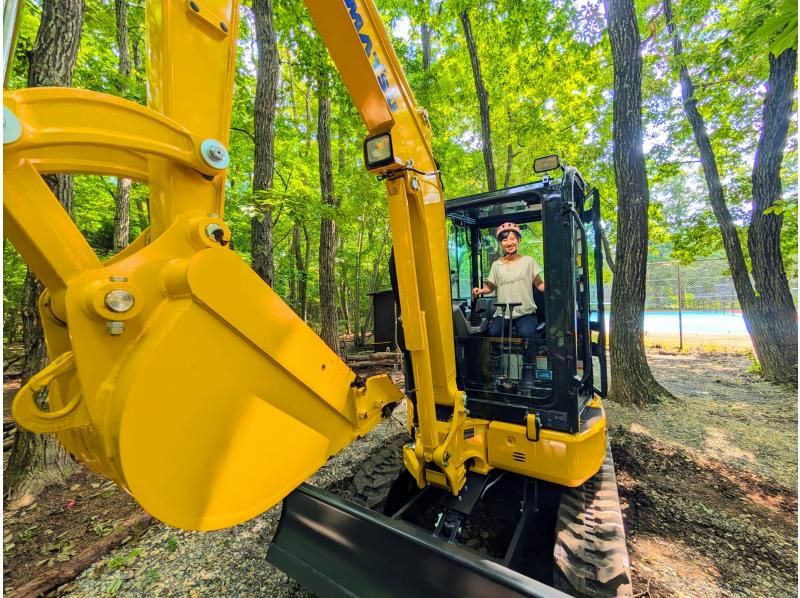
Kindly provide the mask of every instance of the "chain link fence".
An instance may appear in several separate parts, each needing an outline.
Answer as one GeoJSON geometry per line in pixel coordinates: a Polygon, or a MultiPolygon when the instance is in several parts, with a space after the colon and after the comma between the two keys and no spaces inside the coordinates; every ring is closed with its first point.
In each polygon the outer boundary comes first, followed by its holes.
{"type": "MultiPolygon", "coordinates": [[[[676,261],[656,262],[648,263],[647,272],[645,310],[645,339],[648,344],[676,344],[682,349],[685,345],[702,346],[714,345],[747,348],[751,346],[749,336],[741,312],[727,260],[723,258],[710,258],[683,265],[676,261]]],[[[606,311],[610,312],[612,280],[609,272],[604,287],[606,311]]],[[[798,280],[788,281],[796,304],[798,297],[798,280]]]]}

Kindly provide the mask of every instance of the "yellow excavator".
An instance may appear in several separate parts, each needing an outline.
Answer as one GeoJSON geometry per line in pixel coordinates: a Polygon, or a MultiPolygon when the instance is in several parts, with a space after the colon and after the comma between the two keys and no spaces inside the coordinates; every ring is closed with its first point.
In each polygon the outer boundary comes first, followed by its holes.
{"type": "MultiPolygon", "coordinates": [[[[361,379],[232,250],[223,208],[239,6],[237,0],[147,0],[148,106],[86,90],[44,87],[4,91],[4,232],[45,287],[39,305],[50,363],[18,392],[11,410],[20,427],[39,433],[55,433],[70,453],[124,488],[150,513],[170,526],[207,531],[242,523],[284,500],[281,523],[267,558],[322,596],[431,595],[562,595],[554,586],[573,594],[629,596],[630,573],[601,397],[605,395],[605,343],[598,196],[575,169],[550,156],[535,162],[541,178],[529,184],[445,202],[426,111],[417,106],[372,0],[305,0],[308,10],[365,124],[364,160],[367,170],[385,180],[393,246],[392,283],[400,310],[407,385],[403,392],[385,375],[361,379]],[[151,225],[128,247],[104,263],[98,258],[41,177],[53,173],[83,173],[131,178],[149,184],[151,225]],[[497,250],[487,232],[508,219],[523,227],[528,247],[544,265],[545,292],[538,300],[541,324],[535,339],[520,338],[513,328],[500,338],[487,336],[487,321],[501,305],[489,296],[473,301],[466,290],[481,283],[497,250]],[[348,501],[302,483],[330,457],[371,430],[389,407],[405,400],[409,437],[366,462],[348,501]],[[49,388],[46,407],[39,398],[49,388]]],[[[5,56],[13,45],[16,9],[6,7],[5,56]]]]}

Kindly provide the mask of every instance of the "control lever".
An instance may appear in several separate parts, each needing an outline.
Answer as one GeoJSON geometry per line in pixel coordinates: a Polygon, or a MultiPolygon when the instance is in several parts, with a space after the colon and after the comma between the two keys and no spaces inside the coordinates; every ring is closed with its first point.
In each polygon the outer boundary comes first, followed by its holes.
{"type": "Polygon", "coordinates": [[[511,343],[513,335],[513,312],[514,308],[520,306],[522,303],[508,303],[509,311],[509,325],[508,348],[507,358],[506,377],[508,379],[510,379],[510,371],[511,357],[512,345],[511,343]]]}
{"type": "MultiPolygon", "coordinates": [[[[502,309],[501,319],[501,327],[500,360],[500,369],[502,372],[502,360],[504,353],[504,345],[505,323],[505,315],[508,304],[504,303],[496,303],[493,305],[502,309]]],[[[506,376],[499,374],[496,383],[496,387],[505,386],[506,376]]]]}

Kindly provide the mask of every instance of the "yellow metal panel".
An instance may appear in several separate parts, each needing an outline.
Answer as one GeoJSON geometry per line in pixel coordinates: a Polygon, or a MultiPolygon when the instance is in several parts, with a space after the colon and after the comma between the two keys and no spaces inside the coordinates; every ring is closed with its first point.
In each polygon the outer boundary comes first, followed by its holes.
{"type": "MultiPolygon", "coordinates": [[[[194,2],[175,0],[150,0],[146,5],[148,93],[148,106],[196,133],[203,139],[217,139],[224,145],[228,143],[233,79],[235,72],[236,44],[238,28],[238,0],[202,0],[194,2]],[[192,7],[192,3],[200,10],[199,14],[192,7]]],[[[189,209],[198,209],[223,216],[224,207],[224,176],[218,176],[211,185],[204,184],[190,173],[179,171],[163,160],[151,157],[150,180],[151,193],[150,200],[152,237],[157,237],[165,231],[178,215],[189,209]]]]}
{"type": "Polygon", "coordinates": [[[334,62],[338,65],[348,64],[347,68],[338,69],[343,81],[368,130],[372,134],[389,130],[394,124],[392,113],[387,104],[385,93],[380,86],[375,84],[375,78],[380,74],[386,77],[386,87],[392,95],[399,95],[398,81],[379,66],[386,60],[385,48],[375,46],[378,36],[374,23],[364,19],[362,6],[352,1],[349,14],[344,2],[332,2],[328,0],[307,0],[306,5],[317,28],[324,40],[334,62]],[[356,14],[362,25],[360,33],[364,36],[364,42],[354,32],[354,25],[350,14],[356,14]],[[373,61],[377,58],[377,65],[373,68],[373,61]],[[365,57],[361,61],[356,57],[365,57]]]}
{"type": "Polygon", "coordinates": [[[443,473],[435,470],[429,469],[425,469],[425,478],[427,483],[431,484],[440,488],[447,489],[449,488],[447,481],[447,479],[443,473]]]}
{"type": "Polygon", "coordinates": [[[569,487],[578,487],[598,471],[605,457],[606,443],[606,421],[604,416],[597,419],[589,429],[577,434],[572,434],[545,429],[541,430],[538,442],[528,439],[526,426],[497,421],[493,421],[489,426],[487,438],[489,463],[491,466],[569,487]]]}
{"type": "Polygon", "coordinates": [[[131,101],[87,90],[39,87],[4,93],[4,106],[13,112],[22,123],[22,137],[17,141],[4,145],[4,152],[21,153],[35,163],[39,172],[82,172],[81,165],[99,160],[104,172],[110,167],[123,168],[130,162],[132,170],[139,171],[142,165],[140,154],[165,158],[190,170],[209,176],[219,175],[221,171],[212,167],[202,160],[199,149],[203,137],[191,132],[177,122],[131,101]],[[46,156],[51,161],[56,153],[51,148],[58,148],[57,166],[38,166],[44,159],[39,157],[39,151],[51,149],[46,156]],[[112,159],[105,158],[96,150],[117,152],[112,159]]]}
{"type": "Polygon", "coordinates": [[[23,257],[30,268],[51,292],[65,291],[68,282],[85,272],[100,267],[100,261],[44,181],[27,160],[16,159],[12,156],[4,156],[4,199],[3,204],[5,233],[23,257]]]}
{"type": "Polygon", "coordinates": [[[236,43],[238,32],[238,0],[199,0],[194,3],[200,8],[200,15],[193,11],[188,0],[149,0],[146,5],[148,96],[148,106],[196,133],[203,138],[215,138],[227,144],[229,133],[232,84],[235,73],[236,43]],[[209,22],[207,15],[213,15],[213,21],[209,22]]]}
{"type": "MultiPolygon", "coordinates": [[[[151,334],[137,349],[114,382],[117,388],[112,403],[118,410],[110,415],[119,423],[106,428],[119,430],[116,451],[129,489],[146,510],[171,525],[193,529],[214,529],[241,522],[271,507],[351,440],[350,426],[326,408],[301,383],[283,372],[280,363],[266,358],[257,347],[238,339],[235,331],[190,298],[171,301],[161,311],[151,334]]],[[[348,395],[348,380],[342,380],[331,392],[348,395]]],[[[306,354],[313,355],[320,346],[306,347],[306,354]]],[[[264,314],[260,308],[250,314],[264,314]]]]}

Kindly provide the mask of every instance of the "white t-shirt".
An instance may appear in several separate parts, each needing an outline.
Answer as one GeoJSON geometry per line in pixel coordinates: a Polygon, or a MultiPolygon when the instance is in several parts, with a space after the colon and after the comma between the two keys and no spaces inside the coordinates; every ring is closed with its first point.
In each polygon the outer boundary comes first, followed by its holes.
{"type": "MultiPolygon", "coordinates": [[[[536,276],[541,274],[541,269],[536,260],[529,256],[522,256],[512,262],[506,262],[502,260],[496,260],[492,265],[486,281],[492,284],[496,290],[496,303],[517,303],[521,304],[513,309],[512,315],[506,307],[505,318],[511,317],[516,318],[536,312],[536,305],[533,299],[533,281],[536,276]]],[[[494,317],[503,315],[503,309],[498,307],[494,313],[494,317]]]]}

